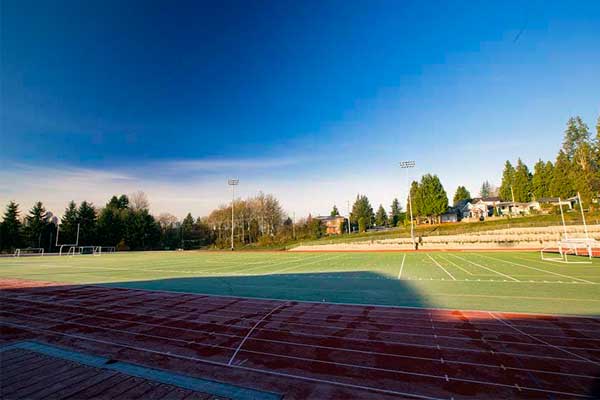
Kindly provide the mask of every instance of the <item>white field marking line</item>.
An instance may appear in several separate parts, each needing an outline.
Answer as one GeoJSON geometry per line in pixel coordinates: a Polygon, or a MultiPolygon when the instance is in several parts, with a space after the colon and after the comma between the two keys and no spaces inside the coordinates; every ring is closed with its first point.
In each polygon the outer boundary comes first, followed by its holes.
{"type": "Polygon", "coordinates": [[[480,255],[483,257],[488,258],[495,260],[500,261],[514,265],[542,272],[559,276],[570,279],[575,280],[581,281],[590,284],[598,284],[595,282],[590,281],[580,278],[578,278],[546,270],[534,267],[529,266],[522,264],[494,257],[484,255],[480,255]]]}
{"type": "MultiPolygon", "coordinates": [[[[327,302],[296,299],[289,299],[273,298],[257,296],[236,296],[232,295],[208,293],[154,289],[145,289],[111,285],[110,288],[126,291],[135,291],[163,293],[168,295],[183,294],[216,298],[225,298],[242,299],[251,302],[259,302],[263,301],[272,302],[293,302],[305,304],[336,306],[363,307],[376,307],[389,310],[391,309],[404,310],[449,311],[456,311],[456,308],[428,307],[421,307],[397,305],[391,305],[367,303],[359,303],[337,302],[325,301],[327,302]]],[[[574,314],[558,314],[521,312],[511,312],[516,315],[528,315],[557,317],[576,318],[600,321],[600,317],[588,315],[574,314]]],[[[459,309],[463,312],[483,313],[490,312],[505,312],[507,311],[475,309],[459,309]]],[[[104,288],[108,286],[99,284],[89,283],[87,284],[76,284],[75,287],[87,287],[104,288]]],[[[562,300],[587,301],[579,299],[557,299],[562,300]]],[[[59,285],[65,285],[65,282],[54,282],[59,285]]],[[[512,298],[511,296],[491,296],[501,298],[505,297],[512,298]]],[[[558,300],[555,298],[538,298],[533,299],[549,299],[558,300]]],[[[448,294],[438,294],[442,296],[448,294]]]]}
{"type": "Polygon", "coordinates": [[[235,358],[243,346],[250,336],[259,325],[267,318],[285,305],[287,305],[287,303],[283,303],[276,307],[266,314],[259,320],[254,324],[240,343],[231,357],[228,363],[228,366],[232,364],[235,358]]]}
{"type": "Polygon", "coordinates": [[[401,280],[401,278],[405,261],[406,257],[406,252],[403,256],[400,268],[397,279],[400,280],[401,280]]]}
{"type": "Polygon", "coordinates": [[[471,261],[467,259],[457,256],[453,254],[450,254],[450,256],[455,257],[479,267],[495,273],[510,279],[516,282],[520,282],[519,280],[503,273],[494,270],[477,263],[471,261]]]}
{"type": "Polygon", "coordinates": [[[352,384],[323,379],[291,374],[239,365],[227,365],[226,363],[195,357],[168,353],[137,346],[127,345],[94,338],[85,337],[80,335],[64,333],[38,328],[33,328],[18,324],[0,321],[0,325],[6,325],[37,332],[42,332],[49,335],[56,336],[63,336],[100,344],[130,349],[138,351],[191,361],[204,363],[218,366],[244,370],[252,372],[283,377],[333,385],[348,388],[372,391],[400,396],[405,396],[429,400],[448,400],[443,398],[439,398],[379,388],[352,384]]]}
{"type": "MultiPolygon", "coordinates": [[[[244,275],[255,276],[270,275],[278,272],[267,271],[262,273],[252,274],[246,274],[246,272],[251,271],[267,268],[274,266],[278,266],[284,264],[288,264],[292,262],[288,260],[289,261],[278,263],[264,264],[259,266],[243,270],[239,272],[233,271],[229,274],[238,275],[244,275]]],[[[291,267],[284,268],[278,271],[283,271],[294,268],[299,266],[313,264],[325,259],[326,260],[327,254],[321,254],[314,257],[298,259],[293,261],[295,263],[299,262],[303,263],[307,261],[311,261],[305,264],[295,265],[291,267]]]]}
{"type": "MultiPolygon", "coordinates": [[[[440,358],[423,357],[411,356],[402,354],[371,351],[309,344],[303,343],[299,343],[281,340],[258,338],[250,338],[250,340],[306,347],[319,348],[364,354],[375,355],[440,362],[440,358]]],[[[186,328],[170,327],[172,326],[147,323],[128,320],[124,320],[117,318],[105,317],[65,311],[51,311],[55,313],[74,315],[82,317],[65,322],[86,326],[88,325],[77,322],[81,319],[95,318],[151,326],[211,335],[242,338],[241,335],[230,334],[186,328]]],[[[548,374],[596,379],[594,376],[558,372],[525,368],[511,367],[503,367],[499,365],[461,361],[445,359],[444,363],[494,368],[500,368],[514,370],[544,373],[548,374]]],[[[305,336],[341,339],[337,336],[319,335],[297,333],[291,332],[301,336],[305,336]]],[[[403,344],[400,342],[390,342],[371,340],[359,340],[362,341],[389,344],[403,344]]],[[[281,332],[280,330],[264,328],[258,328],[258,330],[263,330],[281,332]]],[[[4,312],[16,315],[24,315],[17,312],[4,310],[4,312]]],[[[55,322],[60,320],[41,317],[36,318],[53,321],[55,322]]],[[[582,362],[580,360],[556,358],[560,360],[569,360],[575,362],[582,362]]],[[[518,355],[518,353],[509,353],[497,352],[497,354],[507,354],[518,355]]],[[[180,340],[186,343],[190,343],[188,341],[180,340]]],[[[530,357],[528,354],[523,356],[530,357]]],[[[352,339],[350,338],[341,338],[344,339],[352,339]]]]}
{"type": "Polygon", "coordinates": [[[293,267],[289,267],[274,271],[270,271],[267,273],[264,274],[266,275],[272,275],[279,274],[283,272],[298,268],[302,268],[308,265],[311,265],[317,263],[331,260],[340,258],[344,255],[337,255],[327,258],[323,258],[310,262],[292,266],[293,267]]]}
{"type": "MultiPolygon", "coordinates": [[[[457,268],[470,275],[474,276],[475,274],[472,273],[462,267],[445,257],[440,254],[438,254],[439,257],[457,268]]],[[[466,280],[461,280],[464,281],[466,280]]]]}
{"type": "MultiPolygon", "coordinates": [[[[215,365],[236,368],[294,378],[310,380],[344,386],[357,387],[382,392],[422,398],[424,396],[398,392],[387,389],[380,389],[368,386],[361,386],[333,381],[324,381],[317,378],[313,378],[267,370],[246,367],[239,365],[229,365],[222,362],[195,357],[180,355],[172,353],[167,353],[136,346],[127,345],[109,341],[72,334],[64,333],[42,328],[32,328],[27,326],[4,321],[0,321],[0,325],[6,325],[16,327],[32,331],[44,332],[50,335],[72,337],[82,340],[92,341],[109,345],[123,347],[155,354],[159,354],[165,356],[209,363],[215,365]]],[[[353,368],[372,370],[382,372],[393,373],[399,375],[404,375],[425,377],[445,380],[446,382],[453,381],[479,384],[495,387],[499,387],[514,388],[514,386],[500,383],[470,379],[458,378],[429,374],[362,366],[359,365],[318,360],[292,356],[283,356],[271,353],[246,350],[246,352],[256,354],[286,358],[307,362],[315,362],[353,368]]],[[[524,386],[520,389],[538,392],[573,396],[578,397],[589,398],[589,396],[573,393],[563,392],[524,386]]]]}
{"type": "Polygon", "coordinates": [[[456,281],[456,278],[451,274],[436,260],[428,253],[425,254],[436,264],[434,265],[436,265],[440,268],[448,275],[452,278],[452,280],[456,281]]]}
{"type": "Polygon", "coordinates": [[[541,339],[528,333],[523,331],[517,327],[500,317],[498,317],[492,313],[489,313],[493,318],[503,323],[518,332],[531,338],[532,339],[566,353],[572,356],[574,356],[595,365],[600,366],[600,362],[597,362],[589,359],[576,353],[574,353],[558,346],[556,346],[541,339]]]}
{"type": "Polygon", "coordinates": [[[262,261],[258,261],[250,263],[243,263],[235,265],[230,265],[225,267],[215,268],[210,268],[204,271],[206,272],[217,273],[221,273],[232,268],[236,270],[250,271],[251,270],[267,267],[274,265],[278,265],[302,261],[307,259],[320,257],[324,257],[326,255],[320,254],[318,256],[310,257],[300,257],[284,260],[285,261],[276,260],[269,262],[262,261]],[[247,265],[256,265],[258,266],[246,269],[243,267],[247,265]]]}
{"type": "MultiPolygon", "coordinates": [[[[431,338],[437,335],[429,334],[374,330],[362,328],[353,328],[349,330],[354,332],[381,333],[399,336],[415,336],[431,338]]],[[[160,315],[156,318],[166,319],[174,321],[180,320],[193,323],[202,324],[208,323],[220,326],[247,328],[246,326],[235,324],[226,324],[202,320],[160,315]]],[[[27,302],[49,306],[60,307],[83,308],[102,312],[108,309],[105,307],[88,307],[64,305],[48,302],[32,300],[11,298],[12,301],[27,302]]],[[[285,319],[272,319],[272,322],[280,323],[283,325],[291,325],[308,326],[336,330],[340,327],[303,322],[305,323],[299,323],[289,322],[285,319]]],[[[139,311],[148,310],[149,311],[157,311],[153,308],[135,307],[138,311],[137,313],[120,310],[111,312],[121,314],[126,314],[138,316],[152,316],[152,314],[147,314],[139,311]]],[[[232,316],[209,312],[201,314],[203,316],[216,318],[230,319],[232,316]]],[[[462,340],[471,340],[482,341],[477,339],[437,334],[438,338],[462,340]]],[[[442,327],[440,329],[452,331],[472,331],[472,329],[468,329],[449,327],[450,328],[442,327]]],[[[492,339],[486,341],[506,344],[510,343],[521,344],[520,342],[505,341],[492,339]]],[[[545,335],[541,337],[550,338],[573,339],[569,337],[557,335],[545,335]]],[[[491,334],[506,333],[502,331],[484,330],[484,334],[491,334]]],[[[421,329],[429,329],[423,326],[406,324],[406,327],[421,329]]],[[[375,342],[394,344],[406,344],[402,342],[390,341],[382,341],[380,340],[375,342]]],[[[279,332],[286,332],[288,331],[271,327],[264,329],[279,332]]],[[[240,319],[254,322],[257,319],[242,317],[238,317],[240,319]]],[[[596,330],[586,329],[577,329],[582,332],[596,332],[596,330]]],[[[584,338],[585,340],[596,341],[600,339],[592,338],[584,338]]],[[[538,327],[525,325],[523,328],[538,328],[538,327]]],[[[315,335],[321,337],[338,337],[326,335],[315,335]]],[[[549,327],[539,327],[541,329],[558,329],[549,327]]],[[[304,335],[303,333],[290,331],[294,334],[304,335]]],[[[497,326],[500,324],[489,324],[488,325],[497,326]]],[[[530,343],[526,345],[538,345],[530,343]]],[[[384,325],[394,325],[381,323],[384,325]]],[[[364,341],[367,339],[359,339],[364,341]]]]}
{"type": "MultiPolygon", "coordinates": [[[[389,345],[393,345],[397,344],[412,347],[436,348],[437,346],[426,345],[422,344],[414,344],[395,341],[356,339],[350,338],[342,338],[350,341],[372,342],[389,345]]],[[[565,361],[579,361],[572,359],[566,359],[558,357],[529,355],[511,352],[504,352],[498,351],[495,353],[502,354],[517,355],[522,357],[551,359],[565,361]]],[[[240,337],[242,336],[219,333],[213,331],[209,331],[170,327],[167,325],[146,324],[149,325],[158,326],[173,329],[179,329],[230,337],[240,337]]],[[[511,344],[531,346],[544,346],[540,344],[508,341],[496,340],[486,340],[489,342],[504,344],[511,344]]],[[[318,346],[291,342],[255,338],[251,338],[251,340],[267,341],[315,347],[322,347],[318,346]]],[[[323,337],[341,339],[337,336],[323,335],[305,334],[291,331],[290,333],[302,336],[323,337]]],[[[469,352],[487,353],[487,351],[441,346],[445,349],[459,350],[469,352]]],[[[50,311],[56,313],[61,313],[81,316],[85,319],[90,317],[90,315],[65,311],[50,311]]],[[[91,317],[95,318],[116,320],[147,325],[144,323],[135,321],[121,320],[117,318],[103,317],[92,315],[91,317]]],[[[218,326],[239,327],[244,329],[248,327],[232,324],[225,324],[211,323],[218,326]]],[[[561,346],[565,348],[575,350],[597,350],[594,348],[589,348],[561,346]]],[[[278,332],[282,332],[282,330],[273,328],[258,328],[258,330],[262,330],[278,332]]],[[[437,338],[452,339],[460,339],[450,336],[442,336],[438,335],[437,338]]],[[[59,320],[40,317],[36,318],[57,322],[61,322],[59,320]]],[[[433,335],[407,334],[405,335],[416,336],[424,336],[429,337],[433,335]]],[[[3,311],[11,314],[22,315],[11,311],[3,311]]],[[[188,320],[187,322],[202,323],[202,321],[198,322],[188,320]]],[[[172,320],[183,320],[180,318],[172,318],[172,320]]],[[[387,353],[381,353],[379,354],[392,355],[387,353]]],[[[347,349],[350,351],[359,351],[357,350],[347,349]]],[[[76,323],[74,320],[68,322],[76,323]]],[[[346,350],[340,348],[337,350],[346,350]]],[[[319,326],[325,328],[327,326],[319,326]]],[[[125,313],[129,314],[136,315],[131,313],[125,313]]]]}

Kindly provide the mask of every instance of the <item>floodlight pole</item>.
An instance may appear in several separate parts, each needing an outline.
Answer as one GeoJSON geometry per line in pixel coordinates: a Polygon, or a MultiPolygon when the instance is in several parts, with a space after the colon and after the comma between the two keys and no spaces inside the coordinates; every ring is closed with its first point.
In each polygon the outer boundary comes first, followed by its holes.
{"type": "Polygon", "coordinates": [[[414,168],[416,164],[414,160],[404,161],[400,162],[400,167],[406,171],[406,177],[408,188],[408,193],[409,207],[410,215],[411,233],[411,237],[414,249],[415,241],[414,233],[413,218],[412,200],[411,193],[411,187],[408,173],[408,169],[414,168]]]}
{"type": "Polygon", "coordinates": [[[581,199],[580,194],[581,193],[577,192],[577,195],[583,222],[585,235],[586,235],[586,239],[589,239],[589,236],[586,222],[583,208],[581,199]]]}
{"type": "Polygon", "coordinates": [[[235,186],[239,184],[239,179],[230,179],[229,178],[228,183],[232,188],[232,201],[231,206],[232,210],[231,219],[231,249],[233,252],[234,248],[234,212],[235,190],[235,186]]]}

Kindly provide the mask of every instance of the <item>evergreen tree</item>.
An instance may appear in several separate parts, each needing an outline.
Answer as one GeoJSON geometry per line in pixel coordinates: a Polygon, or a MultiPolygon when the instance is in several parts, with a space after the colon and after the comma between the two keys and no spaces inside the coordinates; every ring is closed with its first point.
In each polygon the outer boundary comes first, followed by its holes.
{"type": "Polygon", "coordinates": [[[391,205],[390,220],[390,225],[394,227],[398,226],[399,220],[400,222],[402,212],[402,208],[399,203],[399,200],[395,197],[391,205]]]}
{"type": "Polygon", "coordinates": [[[0,250],[7,250],[11,251],[22,246],[22,227],[19,218],[19,213],[18,204],[11,200],[7,206],[0,226],[2,237],[2,245],[0,246],[0,250]]]}
{"type": "Polygon", "coordinates": [[[577,150],[581,145],[590,141],[590,134],[588,126],[584,123],[580,117],[576,116],[569,119],[567,123],[567,127],[565,131],[562,150],[563,150],[569,160],[573,160],[577,150]]]}
{"type": "Polygon", "coordinates": [[[71,201],[68,206],[65,210],[63,217],[61,219],[59,238],[60,243],[68,244],[72,244],[76,243],[77,237],[77,228],[79,221],[79,216],[77,207],[74,201],[71,201]]]}
{"type": "Polygon", "coordinates": [[[513,184],[514,200],[517,202],[529,202],[531,199],[531,195],[532,189],[531,182],[532,178],[528,168],[526,164],[525,165],[519,157],[515,171],[513,184]]]}
{"type": "Polygon", "coordinates": [[[26,217],[24,230],[27,246],[37,248],[45,247],[46,243],[46,236],[49,232],[48,230],[49,226],[48,215],[42,203],[43,202],[36,202],[30,211],[28,216],[26,217]]]}
{"type": "Polygon", "coordinates": [[[550,192],[553,197],[560,197],[564,199],[574,195],[575,193],[570,171],[571,171],[572,165],[564,151],[560,150],[553,168],[552,179],[550,186],[550,192]]]}
{"type": "Polygon", "coordinates": [[[511,163],[507,159],[504,169],[502,178],[502,182],[499,191],[499,195],[502,201],[512,201],[512,197],[511,188],[514,184],[515,170],[511,163]]]}
{"type": "Polygon", "coordinates": [[[97,245],[97,214],[93,205],[87,201],[83,201],[80,206],[77,212],[78,216],[78,222],[80,226],[80,230],[79,245],[86,246],[97,245]]]}
{"type": "Polygon", "coordinates": [[[359,221],[362,217],[365,227],[365,229],[370,227],[374,218],[374,213],[367,196],[358,194],[356,199],[353,205],[352,210],[350,217],[350,220],[353,225],[357,226],[359,225],[359,221]]]}
{"type": "Polygon", "coordinates": [[[333,208],[330,214],[331,217],[339,216],[340,214],[336,205],[333,205],[333,208]]]}
{"type": "Polygon", "coordinates": [[[422,176],[420,185],[420,195],[422,198],[421,209],[420,211],[421,215],[428,217],[431,223],[433,222],[433,218],[442,214],[448,210],[448,197],[437,175],[426,174],[422,176]]]}
{"type": "Polygon", "coordinates": [[[458,186],[456,190],[455,194],[453,198],[453,203],[455,206],[460,202],[464,200],[469,200],[471,199],[471,195],[469,191],[463,186],[458,186]]]}
{"type": "Polygon", "coordinates": [[[482,198],[487,198],[491,196],[491,192],[492,188],[491,189],[491,184],[487,180],[483,182],[480,190],[479,195],[482,198]]]}
{"type": "Polygon", "coordinates": [[[408,219],[410,219],[410,215],[412,211],[413,218],[415,218],[418,216],[424,215],[421,210],[422,210],[422,195],[420,186],[417,181],[412,181],[410,189],[410,195],[407,199],[407,206],[406,204],[407,213],[406,214],[408,219]]]}
{"type": "Polygon", "coordinates": [[[387,213],[381,203],[375,215],[375,222],[376,226],[387,226],[388,222],[388,217],[387,213]]]}

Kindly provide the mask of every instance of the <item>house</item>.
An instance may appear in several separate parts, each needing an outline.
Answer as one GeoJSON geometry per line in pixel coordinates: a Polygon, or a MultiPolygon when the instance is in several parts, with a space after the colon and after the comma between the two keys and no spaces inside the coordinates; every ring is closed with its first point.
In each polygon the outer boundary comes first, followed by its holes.
{"type": "Polygon", "coordinates": [[[578,202],[577,196],[565,199],[561,199],[557,197],[544,197],[536,200],[540,204],[540,208],[554,207],[558,207],[561,205],[569,210],[573,209],[578,202]]]}
{"type": "Polygon", "coordinates": [[[460,213],[459,209],[454,207],[450,207],[446,213],[440,215],[440,223],[447,223],[456,222],[460,221],[460,213]]]}
{"type": "Polygon", "coordinates": [[[327,234],[339,234],[343,233],[342,230],[343,224],[346,220],[346,218],[338,215],[339,216],[318,216],[314,218],[321,221],[323,225],[325,225],[327,234]]]}

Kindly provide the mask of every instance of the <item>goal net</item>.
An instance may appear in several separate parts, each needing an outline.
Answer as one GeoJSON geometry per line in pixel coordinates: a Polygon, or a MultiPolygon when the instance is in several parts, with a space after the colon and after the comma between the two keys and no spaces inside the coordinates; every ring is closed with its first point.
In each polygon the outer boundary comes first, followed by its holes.
{"type": "Polygon", "coordinates": [[[42,248],[17,248],[15,251],[14,255],[15,257],[28,256],[43,256],[44,254],[44,249],[42,248]]]}
{"type": "Polygon", "coordinates": [[[541,250],[541,259],[545,261],[552,261],[566,263],[591,263],[592,258],[599,250],[600,242],[590,238],[566,238],[559,241],[556,247],[548,247],[541,250]]]}
{"type": "Polygon", "coordinates": [[[596,254],[600,254],[600,242],[590,237],[588,231],[580,195],[578,193],[576,198],[579,204],[583,225],[584,234],[580,237],[575,237],[576,234],[567,234],[567,230],[564,218],[561,199],[559,198],[559,204],[563,228],[563,237],[557,242],[556,246],[546,247],[540,250],[541,259],[545,261],[551,261],[565,263],[592,263],[592,257],[596,254]]]}
{"type": "Polygon", "coordinates": [[[114,253],[116,250],[117,249],[113,246],[95,246],[94,249],[93,254],[99,256],[103,254],[110,253],[114,253]]]}

